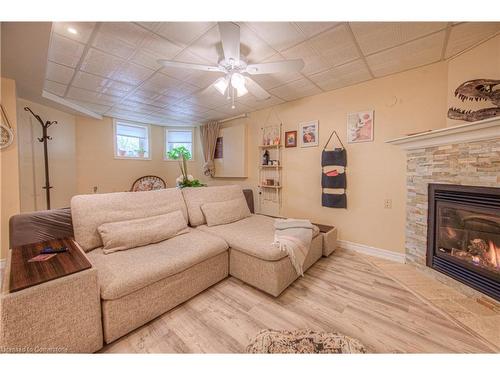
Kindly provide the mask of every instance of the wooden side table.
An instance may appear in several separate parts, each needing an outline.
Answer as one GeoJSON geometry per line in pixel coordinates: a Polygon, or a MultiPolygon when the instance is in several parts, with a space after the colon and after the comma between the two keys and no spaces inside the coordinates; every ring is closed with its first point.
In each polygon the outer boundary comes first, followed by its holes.
{"type": "Polygon", "coordinates": [[[0,352],[13,353],[95,352],[103,346],[100,298],[97,273],[78,244],[69,238],[65,238],[17,247],[9,251],[3,288],[0,298],[0,352]],[[54,247],[66,246],[70,251],[58,254],[45,262],[27,262],[39,253],[47,245],[54,247]]]}

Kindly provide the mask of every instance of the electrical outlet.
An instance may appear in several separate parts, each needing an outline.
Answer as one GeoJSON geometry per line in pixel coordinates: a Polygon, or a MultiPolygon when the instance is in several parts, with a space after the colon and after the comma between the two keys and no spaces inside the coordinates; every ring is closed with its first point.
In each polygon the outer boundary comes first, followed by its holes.
{"type": "Polygon", "coordinates": [[[384,208],[387,209],[391,209],[392,207],[392,199],[385,199],[384,202],[384,208]]]}
{"type": "Polygon", "coordinates": [[[94,186],[93,189],[92,188],[94,194],[97,193],[98,189],[98,187],[96,186],[94,186]]]}

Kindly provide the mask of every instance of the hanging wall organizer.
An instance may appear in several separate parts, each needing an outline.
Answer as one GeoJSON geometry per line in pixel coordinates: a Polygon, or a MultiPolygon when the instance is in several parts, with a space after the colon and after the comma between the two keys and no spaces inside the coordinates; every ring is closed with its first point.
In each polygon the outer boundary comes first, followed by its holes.
{"type": "Polygon", "coordinates": [[[323,149],[321,161],[322,171],[322,179],[321,183],[322,189],[322,206],[334,208],[347,208],[346,185],[346,177],[345,168],[347,164],[347,157],[346,150],[336,131],[333,131],[327,141],[323,149]],[[331,150],[326,149],[334,134],[342,147],[331,150]],[[325,189],[343,189],[343,193],[335,193],[325,192],[325,189]]]}

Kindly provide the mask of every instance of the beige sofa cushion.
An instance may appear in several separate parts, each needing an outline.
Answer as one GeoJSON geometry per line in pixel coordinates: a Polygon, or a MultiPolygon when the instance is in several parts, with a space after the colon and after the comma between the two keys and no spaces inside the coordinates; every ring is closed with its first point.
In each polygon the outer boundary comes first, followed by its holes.
{"type": "Polygon", "coordinates": [[[135,248],[125,251],[120,251],[105,255],[102,248],[91,251],[87,255],[92,264],[97,268],[102,299],[111,300],[120,298],[165,278],[183,271],[190,267],[219,254],[227,250],[228,246],[226,242],[220,238],[188,227],[188,233],[180,235],[158,243],[135,248]]]}
{"type": "Polygon", "coordinates": [[[98,231],[102,239],[103,245],[103,253],[108,254],[117,251],[130,249],[136,247],[160,242],[187,232],[187,223],[185,218],[180,210],[166,214],[137,219],[102,224],[98,227],[98,231]]]}
{"type": "Polygon", "coordinates": [[[128,220],[160,215],[179,210],[180,209],[187,221],[187,210],[180,190],[176,188],[142,192],[126,192],[84,195],[74,196],[71,201],[71,210],[75,240],[78,242],[85,252],[103,245],[102,241],[97,229],[101,225],[105,223],[128,220]]]}
{"type": "Polygon", "coordinates": [[[201,205],[201,209],[205,217],[208,226],[212,226],[231,223],[250,216],[251,214],[246,201],[244,198],[239,198],[222,202],[217,202],[205,203],[201,205]]]}
{"type": "MultiPolygon", "coordinates": [[[[277,261],[287,256],[286,253],[282,252],[276,247],[271,244],[274,242],[274,218],[262,215],[252,215],[248,217],[233,223],[209,227],[205,224],[196,228],[201,231],[219,236],[225,240],[231,248],[238,250],[252,256],[268,261],[277,261]]],[[[313,234],[313,238],[319,234],[319,229],[314,225],[313,234]]]]}
{"type": "Polygon", "coordinates": [[[194,188],[185,188],[181,190],[186,204],[189,218],[189,222],[192,226],[196,226],[206,224],[206,220],[201,209],[201,205],[212,202],[221,202],[240,198],[244,199],[244,195],[241,186],[237,185],[226,185],[222,186],[217,186],[194,188]]]}

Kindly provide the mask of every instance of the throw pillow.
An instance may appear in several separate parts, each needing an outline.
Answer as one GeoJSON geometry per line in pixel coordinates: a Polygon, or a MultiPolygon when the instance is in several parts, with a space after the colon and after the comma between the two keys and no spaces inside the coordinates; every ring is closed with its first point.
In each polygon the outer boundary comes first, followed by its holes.
{"type": "Polygon", "coordinates": [[[178,235],[188,232],[186,219],[179,209],[170,213],[138,219],[101,224],[97,229],[102,239],[103,245],[103,252],[107,254],[163,241],[178,235]]]}
{"type": "Polygon", "coordinates": [[[242,197],[236,199],[220,202],[205,203],[201,205],[201,209],[205,217],[208,226],[213,226],[235,222],[252,215],[251,214],[245,199],[242,197]]]}

